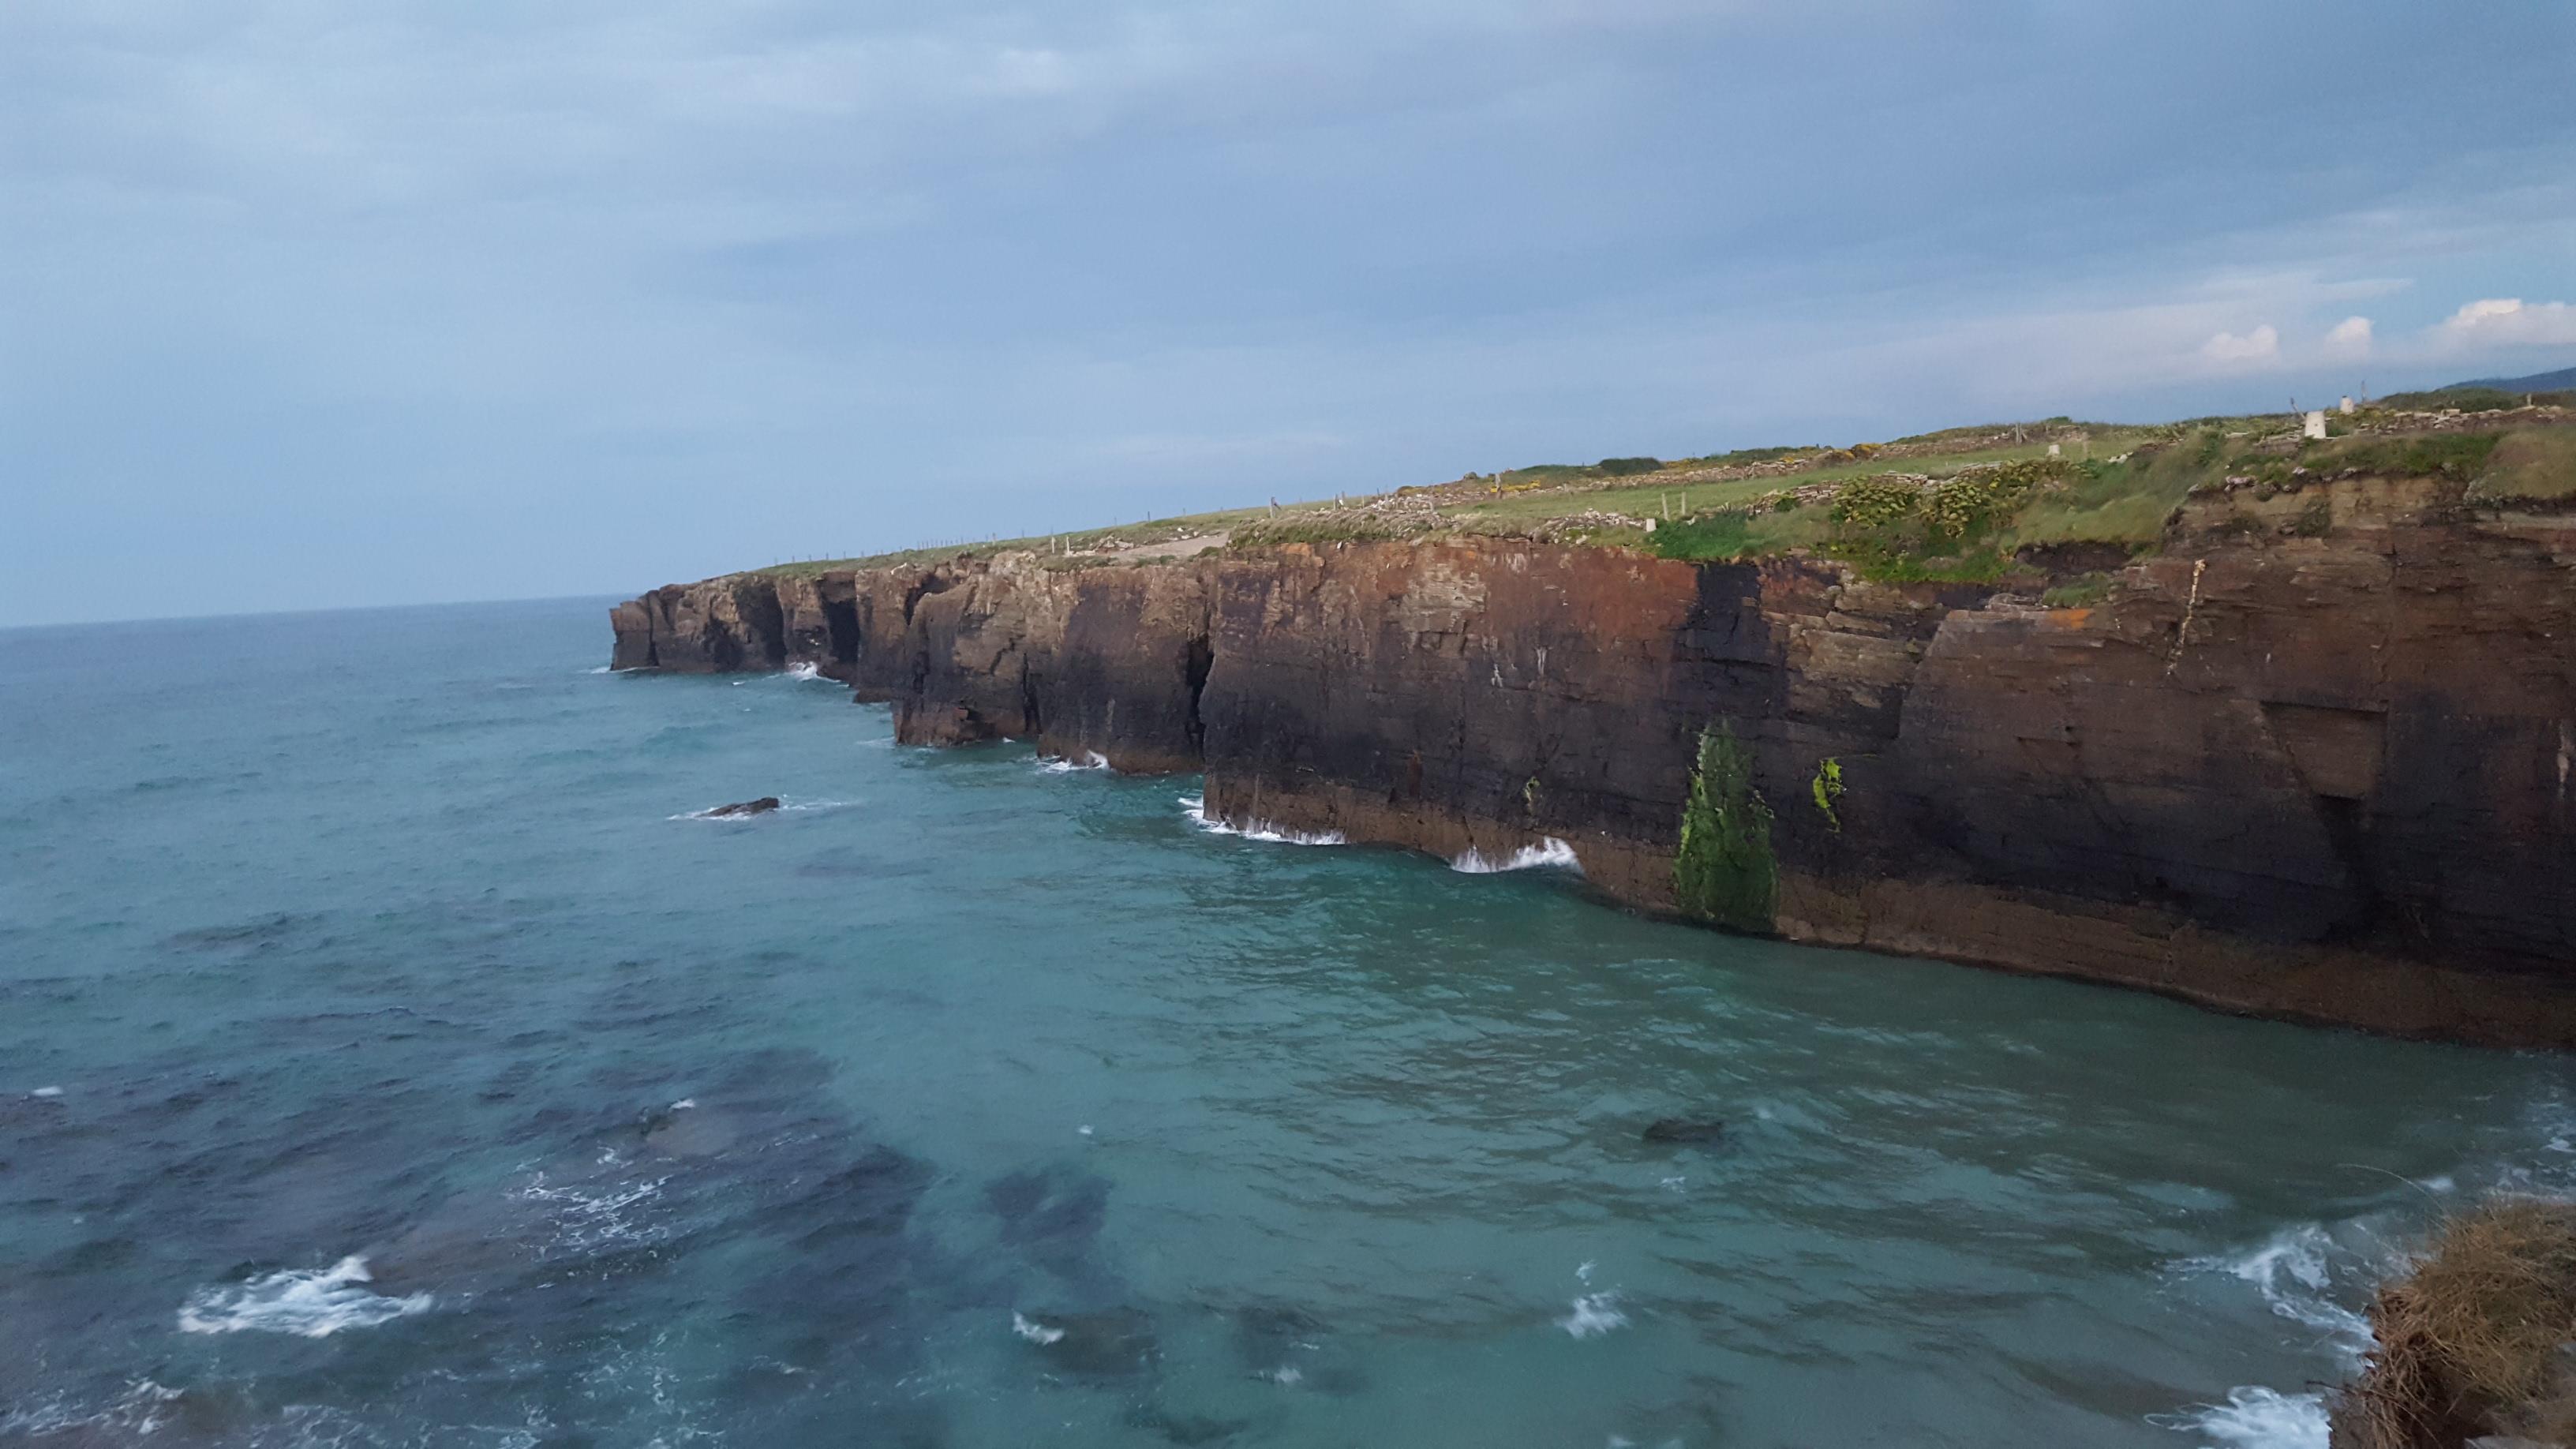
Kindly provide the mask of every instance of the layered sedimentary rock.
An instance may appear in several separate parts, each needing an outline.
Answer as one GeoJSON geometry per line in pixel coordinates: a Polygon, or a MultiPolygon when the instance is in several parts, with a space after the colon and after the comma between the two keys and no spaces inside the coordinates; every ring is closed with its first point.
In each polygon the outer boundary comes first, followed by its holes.
{"type": "Polygon", "coordinates": [[[2194,501],[2155,556],[2126,565],[2098,606],[2052,609],[1992,586],[1870,584],[1831,560],[1688,564],[1616,550],[1491,539],[1306,545],[1174,565],[1053,568],[1024,555],[788,580],[746,575],[654,592],[615,610],[620,665],[723,671],[809,661],[894,708],[899,737],[919,744],[1015,737],[1136,770],[1204,769],[1212,813],[1458,855],[1566,840],[1595,886],[1641,909],[1671,909],[1677,836],[1701,733],[1716,726],[1741,742],[1769,822],[1771,929],[1786,937],[2123,982],[2226,1007],[2470,1040],[2576,1044],[2576,531],[2566,517],[2462,517],[2424,489],[2363,479],[2333,485],[2334,528],[2317,538],[2237,499],[2194,501]]]}

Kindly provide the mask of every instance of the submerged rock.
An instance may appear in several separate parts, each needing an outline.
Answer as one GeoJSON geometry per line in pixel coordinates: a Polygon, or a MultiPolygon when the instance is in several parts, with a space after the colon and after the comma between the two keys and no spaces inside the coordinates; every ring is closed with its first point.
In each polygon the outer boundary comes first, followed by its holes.
{"type": "Polygon", "coordinates": [[[1148,1316],[1139,1309],[1123,1308],[1097,1312],[1069,1313],[1012,1313],[1012,1329],[1021,1338],[1035,1347],[1057,1371],[1089,1377],[1123,1377],[1150,1370],[1159,1351],[1148,1316]]]}
{"type": "Polygon", "coordinates": [[[1727,1124],[1721,1119],[1664,1118],[1649,1124],[1640,1135],[1645,1142],[1661,1144],[1713,1144],[1724,1140],[1727,1124]]]}
{"type": "Polygon", "coordinates": [[[772,812],[781,808],[781,798],[773,796],[765,796],[752,800],[719,806],[703,813],[705,818],[722,819],[747,817],[772,812]]]}

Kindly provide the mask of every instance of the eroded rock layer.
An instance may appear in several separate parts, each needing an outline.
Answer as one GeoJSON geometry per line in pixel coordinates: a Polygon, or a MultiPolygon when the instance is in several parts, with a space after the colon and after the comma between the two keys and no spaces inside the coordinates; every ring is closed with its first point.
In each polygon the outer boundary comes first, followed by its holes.
{"type": "Polygon", "coordinates": [[[1209,809],[1228,818],[1489,859],[1554,838],[1569,843],[1596,887],[1645,910],[1672,909],[1674,852],[1701,731],[1721,725],[1748,751],[1777,866],[1771,929],[1786,937],[2120,982],[2236,1009],[2478,1041],[2576,1045],[2576,533],[2567,517],[2465,516],[2396,482],[2339,482],[2326,537],[2274,530],[2225,499],[2185,509],[2158,554],[2126,565],[2099,606],[2053,610],[1990,586],[1874,584],[1822,559],[1691,565],[1618,550],[1489,539],[1307,545],[1168,565],[1051,568],[1027,554],[791,579],[745,575],[659,590],[614,610],[619,666],[720,672],[808,662],[894,708],[899,739],[931,745],[1010,737],[1137,771],[1205,770],[1209,809]]]}

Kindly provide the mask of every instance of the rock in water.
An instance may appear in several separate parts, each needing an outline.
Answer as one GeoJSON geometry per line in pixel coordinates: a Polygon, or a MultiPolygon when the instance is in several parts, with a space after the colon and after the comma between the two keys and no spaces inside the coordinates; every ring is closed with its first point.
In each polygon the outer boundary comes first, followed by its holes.
{"type": "Polygon", "coordinates": [[[1654,1121],[1643,1130],[1642,1137],[1645,1142],[1663,1144],[1714,1144],[1724,1139],[1725,1123],[1719,1119],[1699,1119],[1667,1118],[1654,1121]]]}
{"type": "Polygon", "coordinates": [[[705,812],[706,818],[742,818],[772,812],[782,807],[780,797],[766,796],[753,800],[724,805],[705,812]]]}

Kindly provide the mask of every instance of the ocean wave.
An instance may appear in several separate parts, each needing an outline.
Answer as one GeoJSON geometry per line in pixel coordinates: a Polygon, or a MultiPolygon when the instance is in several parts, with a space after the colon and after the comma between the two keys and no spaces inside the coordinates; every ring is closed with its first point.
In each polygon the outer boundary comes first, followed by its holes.
{"type": "Polygon", "coordinates": [[[1012,1327],[1015,1334],[1032,1343],[1042,1346],[1054,1345],[1066,1336],[1066,1330],[1034,1322],[1015,1311],[1012,1315],[1012,1327]]]}
{"type": "Polygon", "coordinates": [[[360,1286],[373,1280],[363,1257],[351,1254],[328,1269],[285,1270],[256,1277],[234,1287],[201,1289],[179,1311],[178,1326],[184,1333],[213,1334],[252,1330],[321,1338],[346,1329],[370,1327],[433,1307],[433,1296],[424,1292],[398,1298],[373,1293],[360,1286]]]}
{"type": "Polygon", "coordinates": [[[1206,808],[1203,796],[1186,795],[1177,798],[1186,816],[1201,830],[1211,835],[1235,836],[1254,841],[1312,846],[1336,846],[1348,844],[1346,837],[1339,831],[1304,832],[1288,831],[1258,820],[1251,820],[1239,826],[1211,816],[1206,808]]]}
{"type": "Polygon", "coordinates": [[[826,681],[816,664],[810,661],[794,664],[784,671],[784,677],[793,681],[826,681]]]}
{"type": "Polygon", "coordinates": [[[129,1381],[125,1391],[115,1402],[97,1410],[84,1410],[59,1399],[44,1404],[12,1408],[0,1414],[0,1434],[41,1438],[80,1429],[117,1429],[137,1436],[154,1434],[166,1424],[165,1409],[181,1398],[184,1391],[165,1387],[146,1377],[129,1381]]]}
{"type": "Polygon", "coordinates": [[[2338,1275],[2375,1278],[2378,1266],[2339,1244],[2323,1225],[2309,1223],[2284,1230],[2258,1248],[2238,1256],[2197,1259],[2185,1265],[2188,1269],[2223,1272],[2255,1287],[2273,1314],[2323,1332],[2347,1367],[2357,1369],[2372,1340],[2367,1317],[2335,1300],[2335,1281],[2338,1275]]]}
{"type": "Polygon", "coordinates": [[[1109,761],[1096,751],[1084,751],[1081,760],[1077,761],[1069,757],[1041,758],[1037,761],[1037,767],[1041,773],[1057,774],[1090,771],[1108,771],[1111,767],[1109,761]]]}
{"type": "Polygon", "coordinates": [[[1628,1318],[1617,1306],[1619,1295],[1615,1290],[1577,1296],[1572,1302],[1570,1314],[1556,1321],[1557,1325],[1577,1340],[1606,1334],[1628,1325],[1628,1318]]]}
{"type": "Polygon", "coordinates": [[[1477,874],[1499,873],[1535,868],[1567,868],[1581,870],[1576,854],[1568,842],[1552,836],[1542,838],[1540,843],[1520,848],[1499,861],[1489,859],[1472,847],[1450,862],[1451,869],[1462,873],[1477,874]]]}
{"type": "MultiPolygon", "coordinates": [[[[2347,1374],[2358,1372],[2373,1341],[2367,1316],[2340,1300],[2366,1297],[2373,1282],[2391,1266],[2385,1250],[2348,1245],[2321,1223],[2305,1223],[2286,1228],[2247,1252],[2188,1259],[2177,1266],[2185,1273],[2223,1275],[2253,1287],[2272,1314],[2315,1331],[2347,1374]]],[[[2173,1413],[2149,1416],[2149,1422],[2195,1436],[2204,1449],[2327,1449],[2329,1420],[2322,1392],[2287,1393],[2261,1384],[2233,1387],[2225,1403],[2192,1405],[2173,1413]]]]}
{"type": "Polygon", "coordinates": [[[2328,1449],[2330,1424],[2322,1393],[2284,1394],[2267,1387],[2251,1386],[2232,1389],[2225,1404],[2195,1406],[2177,1414],[2149,1416],[2149,1423],[2195,1436],[2204,1449],[2328,1449]]]}

